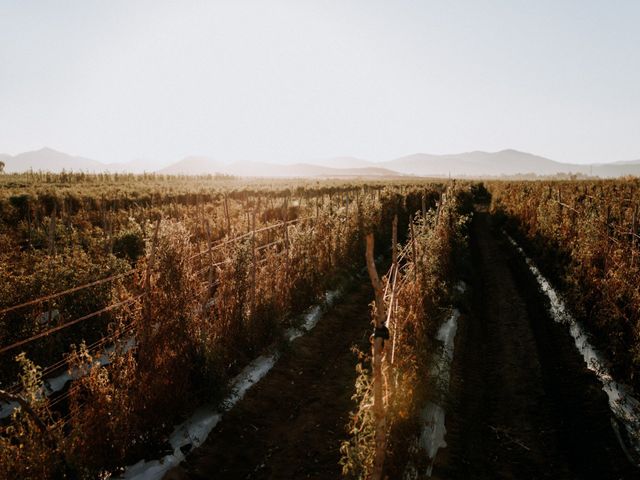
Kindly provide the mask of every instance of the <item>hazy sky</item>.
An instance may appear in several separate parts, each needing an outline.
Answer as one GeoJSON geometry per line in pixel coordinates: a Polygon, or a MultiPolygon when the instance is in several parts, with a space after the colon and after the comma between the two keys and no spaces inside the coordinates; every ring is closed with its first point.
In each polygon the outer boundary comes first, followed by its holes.
{"type": "Polygon", "coordinates": [[[87,0],[65,1],[0,0],[0,152],[14,153],[46,146],[104,161],[124,161],[139,157],[169,161],[197,153],[223,160],[272,160],[288,162],[343,154],[380,161],[415,152],[439,153],[516,148],[563,161],[581,162],[640,159],[640,1],[575,0],[471,1],[348,1],[185,1],[87,0]]]}

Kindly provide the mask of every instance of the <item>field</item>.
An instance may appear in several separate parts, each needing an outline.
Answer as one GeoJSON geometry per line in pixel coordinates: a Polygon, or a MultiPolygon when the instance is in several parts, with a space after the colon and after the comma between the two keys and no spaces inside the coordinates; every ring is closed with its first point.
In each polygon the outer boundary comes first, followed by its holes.
{"type": "Polygon", "coordinates": [[[640,363],[640,182],[636,180],[536,182],[405,180],[241,180],[226,176],[97,175],[28,173],[0,176],[0,478],[339,478],[635,478],[640,454],[639,369],[640,363]]]}

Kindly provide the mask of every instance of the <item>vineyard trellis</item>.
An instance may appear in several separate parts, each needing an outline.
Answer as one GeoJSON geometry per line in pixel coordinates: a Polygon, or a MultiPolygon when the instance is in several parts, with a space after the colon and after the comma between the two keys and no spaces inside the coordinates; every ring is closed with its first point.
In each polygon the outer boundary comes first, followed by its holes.
{"type": "MultiPolygon", "coordinates": [[[[0,354],[10,351],[56,332],[74,325],[80,322],[88,320],[99,315],[130,304],[148,295],[147,291],[134,297],[121,301],[62,324],[24,339],[2,347],[0,347],[0,354]]],[[[78,292],[92,287],[128,277],[136,273],[140,273],[140,269],[135,269],[126,273],[113,276],[46,296],[0,310],[0,315],[29,306],[40,304],[69,294],[78,292]]],[[[202,254],[210,253],[216,248],[220,248],[228,244],[237,242],[251,235],[250,233],[226,240],[215,245],[202,254]]],[[[289,225],[305,219],[286,222],[263,228],[252,233],[278,228],[284,225],[289,225]]],[[[258,247],[255,251],[260,251],[282,242],[282,240],[278,240],[258,247]]],[[[202,271],[222,265],[228,261],[221,261],[223,262],[213,263],[202,271]]],[[[197,254],[190,259],[192,259],[201,254],[197,254]]]]}
{"type": "MultiPolygon", "coordinates": [[[[150,276],[150,266],[154,262],[150,261],[146,267],[137,267],[126,273],[114,275],[25,302],[20,304],[0,309],[0,315],[24,308],[44,303],[74,293],[135,275],[145,273],[144,287],[141,293],[130,298],[123,300],[87,314],[10,344],[0,347],[0,355],[9,352],[42,338],[103,314],[132,304],[144,298],[149,298],[150,276]]],[[[212,255],[215,250],[251,237],[255,240],[255,234],[283,228],[313,219],[314,217],[308,216],[275,224],[257,229],[253,229],[249,232],[229,238],[223,239],[213,244],[209,244],[207,250],[191,256],[187,260],[192,260],[204,255],[212,255]]],[[[89,351],[95,352],[115,337],[116,334],[110,334],[102,337],[88,347],[89,351]]],[[[52,373],[66,365],[66,359],[63,358],[43,369],[43,376],[52,373]]],[[[255,254],[285,241],[285,239],[279,239],[260,246],[254,249],[255,254]]],[[[229,262],[229,259],[218,262],[213,262],[197,272],[199,274],[229,262]]],[[[15,386],[10,389],[12,396],[17,396],[19,392],[19,387],[15,386]]],[[[152,259],[155,253],[155,240],[149,257],[152,259]]],[[[157,238],[157,230],[161,224],[158,220],[155,237],[157,238]]],[[[133,334],[131,325],[128,332],[133,334]]],[[[122,336],[122,332],[117,332],[117,336],[122,336]]],[[[256,262],[262,262],[266,259],[262,259],[256,262]]]]}
{"type": "MultiPolygon", "coordinates": [[[[67,322],[6,346],[0,347],[0,354],[8,352],[81,322],[92,319],[99,315],[131,304],[148,295],[148,289],[141,294],[125,300],[121,301],[67,322]]],[[[123,274],[115,275],[49,295],[0,310],[0,315],[16,310],[50,301],[66,295],[125,278],[140,272],[143,268],[139,267],[123,274]]],[[[89,352],[95,352],[117,336],[123,336],[121,331],[116,333],[104,336],[88,347],[89,352]]],[[[207,253],[212,253],[215,248],[220,248],[230,243],[238,242],[242,239],[247,237],[247,233],[230,239],[226,239],[210,246],[207,253]]],[[[65,366],[67,359],[62,359],[44,368],[41,374],[45,376],[65,366]]],[[[6,394],[11,398],[19,398],[19,387],[15,386],[6,394]]],[[[56,399],[52,406],[69,397],[69,391],[56,399]]],[[[281,227],[282,223],[258,229],[262,231],[281,227]]],[[[283,223],[293,224],[306,219],[297,219],[283,223]]],[[[276,241],[261,247],[263,249],[276,244],[276,241]]],[[[219,266],[225,262],[212,263],[211,267],[219,266]]],[[[133,334],[133,328],[131,325],[128,330],[128,334],[133,334]]]]}
{"type": "MultiPolygon", "coordinates": [[[[174,286],[168,282],[173,268],[186,268],[184,280],[193,285],[194,302],[180,310],[180,317],[194,315],[201,317],[197,327],[215,334],[206,344],[220,350],[213,354],[243,362],[241,350],[261,347],[278,332],[266,329],[267,335],[254,340],[242,332],[260,331],[262,319],[276,318],[290,306],[298,309],[314,298],[319,287],[330,284],[333,275],[355,262],[353,252],[363,249],[362,232],[373,228],[385,230],[386,218],[398,209],[412,211],[416,203],[426,205],[427,193],[430,203],[434,195],[425,186],[412,189],[357,189],[329,197],[328,202],[317,195],[315,202],[303,195],[295,202],[284,201],[282,207],[276,206],[277,214],[269,211],[269,202],[257,202],[251,205],[227,200],[223,205],[224,215],[216,217],[215,210],[208,210],[215,223],[211,226],[201,203],[187,213],[197,215],[188,221],[192,228],[180,230],[180,218],[172,220],[173,211],[147,216],[156,225],[146,226],[146,254],[127,270],[76,285],[61,284],[64,288],[38,297],[0,307],[0,321],[23,318],[34,319],[35,331],[16,330],[0,348],[3,356],[25,349],[37,352],[45,338],[52,337],[55,341],[47,341],[50,361],[38,371],[44,383],[42,400],[36,410],[49,430],[59,439],[59,449],[78,449],[101,440],[88,436],[76,437],[102,414],[99,406],[93,407],[101,388],[123,388],[103,393],[116,399],[147,389],[159,392],[152,383],[181,376],[144,373],[159,360],[153,349],[188,347],[188,354],[207,359],[208,350],[194,351],[195,344],[179,344],[184,333],[159,336],[154,331],[169,333],[155,317],[162,310],[174,286]],[[99,381],[115,382],[128,357],[140,367],[140,386],[134,387],[131,394],[117,383],[100,386],[99,381]],[[86,346],[72,348],[70,357],[62,348],[65,338],[83,338],[85,329],[70,337],[68,332],[75,332],[78,325],[93,325],[91,329],[101,329],[102,334],[89,339],[86,346]],[[169,260],[164,252],[176,231],[190,237],[179,256],[169,260]],[[287,297],[278,298],[278,282],[289,282],[287,297]],[[75,304],[75,298],[93,298],[97,289],[100,296],[96,301],[75,304]],[[236,295],[241,303],[238,311],[231,301],[220,304],[222,298],[234,299],[236,295]],[[96,310],[87,308],[104,301],[96,310]],[[92,365],[82,363],[84,358],[91,359],[92,365]],[[218,342],[216,335],[229,337],[218,342]],[[233,275],[240,275],[245,280],[235,280],[233,275]],[[216,334],[218,328],[232,328],[216,334]],[[69,373],[59,374],[66,366],[69,373]],[[220,227],[220,219],[229,230],[220,227]],[[147,340],[140,345],[140,335],[147,340]]],[[[110,444],[84,452],[81,462],[94,461],[93,468],[102,463],[94,453],[110,444]]],[[[9,395],[22,395],[23,387],[16,382],[10,386],[9,395]]],[[[129,451],[110,455],[115,462],[129,451]]],[[[63,258],[64,249],[60,248],[52,258],[63,258]]],[[[196,368],[206,367],[206,363],[195,362],[196,368]]],[[[6,381],[10,372],[5,369],[2,380],[6,381]]],[[[106,232],[111,243],[114,229],[106,232]]],[[[205,331],[193,335],[210,335],[205,331]]]]}
{"type": "Polygon", "coordinates": [[[377,271],[374,255],[374,240],[372,234],[366,237],[366,263],[375,298],[372,315],[374,329],[371,339],[371,374],[360,373],[370,379],[362,384],[369,387],[359,394],[360,404],[352,416],[351,425],[352,437],[341,446],[343,474],[378,480],[390,474],[386,460],[389,450],[389,442],[402,417],[408,415],[398,409],[416,409],[422,397],[414,392],[424,387],[424,360],[418,360],[427,343],[425,333],[435,321],[436,307],[447,301],[448,293],[437,290],[441,284],[432,280],[447,281],[457,222],[457,204],[453,199],[456,194],[455,185],[443,193],[433,214],[428,214],[425,206],[407,223],[408,239],[402,247],[398,247],[397,216],[391,221],[391,265],[381,279],[377,271]],[[428,298],[434,307],[425,310],[424,298],[428,298]]]}

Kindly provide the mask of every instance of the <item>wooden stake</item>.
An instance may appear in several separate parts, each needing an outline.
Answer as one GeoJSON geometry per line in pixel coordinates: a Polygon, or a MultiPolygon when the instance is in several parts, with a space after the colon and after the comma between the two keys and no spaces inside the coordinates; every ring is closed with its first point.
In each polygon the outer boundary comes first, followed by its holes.
{"type": "Polygon", "coordinates": [[[392,225],[392,262],[394,267],[396,267],[398,262],[397,257],[397,233],[398,217],[395,213],[392,225]]]}
{"type": "Polygon", "coordinates": [[[208,220],[206,220],[205,225],[207,238],[208,252],[209,261],[208,284],[208,292],[206,297],[205,306],[211,296],[213,288],[213,256],[212,245],[211,232],[208,220]]]}
{"type": "MultiPolygon", "coordinates": [[[[371,478],[374,480],[381,480],[384,464],[386,441],[386,423],[383,400],[382,358],[384,347],[384,339],[378,336],[374,336],[373,347],[373,379],[374,401],[373,407],[376,424],[375,427],[375,449],[374,464],[371,478]]],[[[375,266],[374,253],[374,238],[372,233],[369,233],[366,238],[366,259],[367,267],[370,278],[375,294],[375,325],[376,329],[381,329],[385,327],[384,323],[386,318],[383,288],[375,266]]]]}
{"type": "Polygon", "coordinates": [[[56,233],[56,213],[55,207],[51,214],[49,225],[49,255],[55,255],[56,253],[55,237],[56,233]]]}
{"type": "Polygon", "coordinates": [[[391,281],[391,292],[389,304],[387,311],[387,316],[386,325],[393,325],[393,338],[391,356],[391,365],[394,361],[396,338],[396,330],[397,320],[393,317],[394,309],[394,305],[396,301],[396,284],[399,271],[397,255],[397,229],[398,219],[397,214],[394,217],[392,228],[392,258],[391,281]]]}
{"type": "Polygon", "coordinates": [[[638,209],[638,205],[636,205],[633,211],[632,220],[632,228],[631,233],[632,237],[631,246],[631,267],[633,268],[635,264],[636,248],[636,224],[638,209]]]}
{"type": "Polygon", "coordinates": [[[224,209],[226,218],[227,230],[227,234],[230,238],[231,234],[231,230],[230,215],[229,211],[228,198],[226,194],[224,197],[224,209]]]}
{"type": "MultiPolygon", "coordinates": [[[[451,207],[447,207],[447,213],[449,230],[453,229],[452,228],[453,222],[453,213],[451,207]]],[[[449,198],[453,198],[453,186],[449,191],[449,198]]],[[[455,180],[454,178],[453,182],[454,188],[455,186],[455,180]]]]}
{"type": "Polygon", "coordinates": [[[256,295],[256,252],[255,229],[255,210],[252,216],[252,234],[251,238],[252,248],[252,272],[251,295],[251,314],[253,315],[255,311],[256,295]]]}
{"type": "Polygon", "coordinates": [[[410,224],[410,229],[412,248],[413,260],[413,264],[414,278],[417,282],[417,267],[418,269],[417,261],[418,263],[416,247],[415,236],[413,221],[411,219],[410,224]]]}
{"type": "Polygon", "coordinates": [[[160,223],[160,218],[156,222],[150,257],[147,266],[145,274],[145,316],[147,321],[146,326],[150,325],[151,309],[151,271],[154,265],[156,253],[159,229],[160,223]]]}

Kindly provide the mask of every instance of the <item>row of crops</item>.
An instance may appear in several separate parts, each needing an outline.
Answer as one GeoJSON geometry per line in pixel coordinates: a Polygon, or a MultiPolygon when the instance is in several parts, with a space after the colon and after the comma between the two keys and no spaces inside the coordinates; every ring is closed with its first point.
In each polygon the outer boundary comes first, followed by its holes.
{"type": "Polygon", "coordinates": [[[392,264],[375,282],[372,352],[360,352],[356,393],[357,407],[348,426],[351,437],[341,445],[343,474],[368,478],[385,472],[399,475],[409,463],[425,469],[425,457],[406,440],[421,435],[416,420],[430,395],[430,344],[450,310],[457,260],[465,256],[467,224],[475,203],[491,200],[491,211],[499,225],[519,241],[562,294],[573,313],[592,335],[593,343],[612,363],[612,374],[637,388],[640,359],[640,242],[639,229],[640,180],[454,183],[419,181],[240,181],[231,178],[61,174],[31,174],[0,177],[0,478],[56,478],[67,475],[94,479],[163,450],[170,430],[203,402],[211,403],[228,395],[229,380],[298,325],[299,313],[321,301],[326,291],[364,270],[366,240],[392,264]]]}
{"type": "Polygon", "coordinates": [[[33,183],[26,194],[24,185],[5,183],[2,191],[0,321],[0,379],[5,396],[3,410],[12,412],[2,420],[0,478],[49,478],[71,473],[91,479],[160,450],[172,425],[201,402],[224,397],[229,379],[291,327],[298,313],[319,300],[329,287],[364,264],[364,235],[374,232],[382,248],[388,248],[393,217],[397,215],[405,232],[412,213],[433,208],[444,186],[436,184],[359,183],[235,185],[213,179],[175,180],[179,186],[189,186],[182,193],[170,184],[158,186],[158,178],[113,184],[113,190],[75,178],[63,179],[56,190],[50,182],[33,183]],[[125,192],[148,190],[148,201],[133,201],[125,192]],[[31,411],[15,407],[9,399],[26,399],[31,411]],[[72,198],[73,189],[83,193],[81,201],[72,198]]]}
{"type": "Polygon", "coordinates": [[[492,196],[492,212],[503,219],[505,226],[534,257],[541,270],[561,291],[573,313],[592,335],[594,343],[612,362],[614,376],[632,385],[638,392],[640,379],[637,375],[640,365],[640,183],[637,178],[615,180],[559,182],[489,182],[487,186],[492,196]]]}

